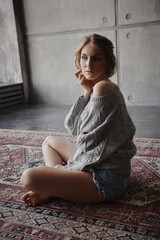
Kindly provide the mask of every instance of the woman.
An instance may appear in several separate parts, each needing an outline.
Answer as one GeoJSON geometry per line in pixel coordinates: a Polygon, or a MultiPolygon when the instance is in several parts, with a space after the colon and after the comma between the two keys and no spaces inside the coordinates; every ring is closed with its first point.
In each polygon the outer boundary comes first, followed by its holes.
{"type": "Polygon", "coordinates": [[[21,179],[23,186],[30,191],[21,198],[28,206],[35,206],[50,201],[54,196],[76,202],[100,202],[108,200],[113,200],[124,192],[129,182],[131,169],[130,161],[136,152],[136,148],[132,140],[135,133],[135,127],[127,111],[124,99],[117,85],[108,79],[114,74],[116,66],[116,60],[113,51],[113,46],[111,40],[96,34],[94,34],[83,38],[79,47],[75,54],[76,58],[75,63],[78,69],[76,76],[80,85],[84,90],[83,96],[79,97],[77,101],[72,107],[65,120],[65,126],[71,134],[77,135],[77,139],[76,144],[55,136],[51,136],[47,137],[42,146],[43,155],[44,155],[45,166],[25,170],[21,179]]]}

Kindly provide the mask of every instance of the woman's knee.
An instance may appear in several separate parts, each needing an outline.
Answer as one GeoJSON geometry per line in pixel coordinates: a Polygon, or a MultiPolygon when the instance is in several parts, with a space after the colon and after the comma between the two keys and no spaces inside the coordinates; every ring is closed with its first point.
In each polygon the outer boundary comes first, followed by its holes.
{"type": "Polygon", "coordinates": [[[43,143],[42,144],[42,148],[46,147],[46,146],[50,145],[50,140],[51,142],[50,138],[51,140],[51,136],[47,136],[43,143]]]}
{"type": "Polygon", "coordinates": [[[42,149],[44,149],[44,148],[49,146],[50,147],[54,149],[56,149],[57,143],[59,142],[59,138],[56,136],[48,136],[44,141],[42,145],[42,149]]]}
{"type": "Polygon", "coordinates": [[[37,168],[28,168],[30,169],[26,169],[23,173],[21,177],[21,183],[24,188],[30,190],[32,190],[35,185],[37,184],[36,169],[37,168]]]}

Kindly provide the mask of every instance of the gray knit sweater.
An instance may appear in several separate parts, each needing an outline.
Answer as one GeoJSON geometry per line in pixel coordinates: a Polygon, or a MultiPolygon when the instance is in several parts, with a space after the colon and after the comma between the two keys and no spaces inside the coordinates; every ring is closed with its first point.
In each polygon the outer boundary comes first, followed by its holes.
{"type": "Polygon", "coordinates": [[[64,169],[79,170],[88,171],[96,169],[111,169],[115,170],[118,174],[125,174],[130,173],[131,169],[130,162],[131,158],[136,154],[136,148],[132,140],[135,133],[135,127],[128,113],[123,96],[117,86],[114,91],[106,95],[94,98],[92,96],[89,98],[80,97],[75,104],[74,104],[66,117],[64,124],[66,128],[70,134],[77,135],[77,150],[75,154],[68,162],[64,169]]]}

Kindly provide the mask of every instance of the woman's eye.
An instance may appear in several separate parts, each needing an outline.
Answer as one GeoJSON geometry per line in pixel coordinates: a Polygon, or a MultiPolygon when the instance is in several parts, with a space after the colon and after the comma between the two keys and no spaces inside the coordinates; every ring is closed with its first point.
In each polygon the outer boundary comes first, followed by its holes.
{"type": "Polygon", "coordinates": [[[99,61],[100,59],[100,57],[94,57],[93,60],[95,61],[99,61]]]}
{"type": "Polygon", "coordinates": [[[84,60],[87,60],[87,57],[86,56],[82,56],[83,61],[84,60]]]}

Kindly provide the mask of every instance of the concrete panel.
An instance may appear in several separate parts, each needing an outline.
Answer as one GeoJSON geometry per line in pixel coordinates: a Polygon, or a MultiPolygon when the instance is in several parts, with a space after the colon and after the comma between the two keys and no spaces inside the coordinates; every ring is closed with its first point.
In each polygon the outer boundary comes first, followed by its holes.
{"type": "Polygon", "coordinates": [[[160,0],[120,0],[118,1],[119,7],[119,23],[120,25],[127,24],[141,23],[148,22],[156,21],[160,20],[160,0]]]}
{"type": "Polygon", "coordinates": [[[31,0],[23,0],[25,14],[26,24],[26,28],[27,34],[32,34],[53,33],[57,32],[77,30],[84,29],[91,29],[109,26],[115,26],[114,5],[114,1],[112,0],[75,0],[31,0]]]}
{"type": "Polygon", "coordinates": [[[160,105],[160,43],[160,26],[152,26],[150,27],[142,27],[138,28],[128,29],[121,30],[119,34],[120,44],[120,64],[121,88],[129,105],[160,105]]]}
{"type": "Polygon", "coordinates": [[[0,0],[0,84],[9,84],[18,83],[22,82],[21,71],[20,65],[19,52],[17,40],[17,35],[16,31],[14,14],[12,1],[10,0],[0,0]]]}
{"type": "MultiPolygon", "coordinates": [[[[74,52],[79,44],[81,39],[85,34],[69,34],[67,35],[61,35],[46,37],[29,37],[29,45],[30,61],[31,69],[32,85],[31,87],[32,91],[31,95],[33,101],[38,103],[57,104],[61,103],[66,104],[72,104],[78,96],[82,94],[82,90],[78,83],[76,78],[74,75],[77,70],[74,64],[74,52]]],[[[99,34],[106,36],[114,42],[115,42],[115,36],[114,31],[103,32],[99,32],[99,34]]],[[[112,78],[116,83],[116,75],[112,78]]]]}

